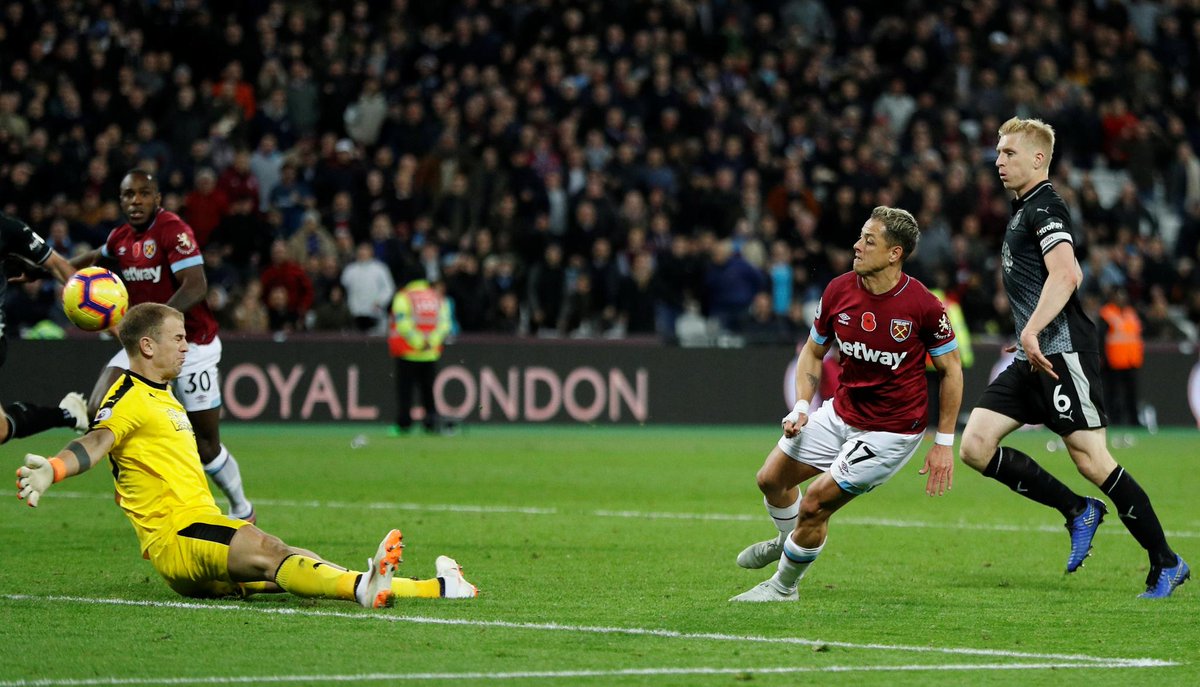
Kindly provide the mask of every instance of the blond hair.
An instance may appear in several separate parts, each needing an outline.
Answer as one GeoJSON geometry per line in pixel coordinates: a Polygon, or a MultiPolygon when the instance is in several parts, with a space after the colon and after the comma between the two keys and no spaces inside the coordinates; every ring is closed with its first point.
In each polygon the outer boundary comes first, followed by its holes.
{"type": "Polygon", "coordinates": [[[147,302],[132,306],[123,318],[118,330],[118,337],[123,347],[131,356],[135,356],[139,349],[140,341],[143,337],[149,337],[157,342],[161,335],[163,323],[170,317],[175,317],[183,321],[183,314],[174,308],[163,304],[147,302]]]}
{"type": "Polygon", "coordinates": [[[902,260],[905,260],[915,252],[920,236],[920,231],[917,221],[911,213],[903,209],[884,206],[877,206],[872,210],[871,219],[881,222],[885,229],[884,236],[891,246],[899,246],[903,249],[902,260]]]}
{"type": "Polygon", "coordinates": [[[998,132],[1000,136],[1011,135],[1022,135],[1023,139],[1031,144],[1035,151],[1043,153],[1048,166],[1053,155],[1055,143],[1055,132],[1052,126],[1038,119],[1033,118],[1027,119],[1022,119],[1018,117],[1013,117],[1002,124],[998,132]]]}

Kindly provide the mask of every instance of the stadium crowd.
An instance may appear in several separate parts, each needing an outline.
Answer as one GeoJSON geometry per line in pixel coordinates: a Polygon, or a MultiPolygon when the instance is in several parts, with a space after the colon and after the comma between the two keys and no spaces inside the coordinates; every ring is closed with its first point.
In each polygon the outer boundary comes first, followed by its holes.
{"type": "MultiPolygon", "coordinates": [[[[1042,118],[1059,132],[1051,179],[1072,208],[1090,308],[1124,294],[1142,316],[1147,340],[1195,338],[1200,305],[1200,0],[969,1],[964,3],[789,0],[464,0],[460,2],[221,0],[11,0],[0,17],[0,204],[25,219],[66,256],[99,245],[121,218],[116,185],[131,167],[156,170],[165,206],[189,221],[203,247],[213,309],[228,332],[382,330],[395,283],[415,264],[451,297],[458,331],[545,336],[739,336],[749,342],[795,341],[808,331],[815,301],[830,278],[850,268],[851,246],[872,206],[891,205],[912,210],[924,231],[911,271],[958,303],[972,332],[1011,333],[1007,304],[996,281],[999,246],[1010,211],[993,166],[998,125],[1012,115],[1042,118]]],[[[59,316],[54,287],[45,282],[9,290],[8,327],[23,330],[59,316]]]]}

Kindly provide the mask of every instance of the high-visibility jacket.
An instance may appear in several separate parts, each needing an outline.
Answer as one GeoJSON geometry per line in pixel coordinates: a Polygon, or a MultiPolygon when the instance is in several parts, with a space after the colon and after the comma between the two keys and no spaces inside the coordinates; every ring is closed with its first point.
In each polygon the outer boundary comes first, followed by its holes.
{"type": "Polygon", "coordinates": [[[1144,364],[1144,342],[1142,336],[1142,326],[1135,309],[1127,305],[1123,307],[1112,302],[1101,307],[1100,314],[1107,324],[1107,331],[1105,343],[1105,350],[1109,367],[1115,370],[1138,369],[1144,364]]]}
{"type": "MultiPolygon", "coordinates": [[[[942,290],[938,289],[929,289],[946,307],[946,313],[955,334],[955,340],[957,341],[961,364],[964,369],[970,368],[973,364],[974,358],[970,332],[967,326],[962,308],[956,300],[948,298],[942,290]]],[[[926,353],[926,370],[931,371],[935,370],[930,356],[926,353]]]]}
{"type": "Polygon", "coordinates": [[[440,358],[443,348],[443,343],[450,330],[450,309],[445,299],[424,280],[415,280],[407,284],[397,292],[392,301],[388,334],[389,349],[391,356],[413,361],[435,361],[440,358]]]}

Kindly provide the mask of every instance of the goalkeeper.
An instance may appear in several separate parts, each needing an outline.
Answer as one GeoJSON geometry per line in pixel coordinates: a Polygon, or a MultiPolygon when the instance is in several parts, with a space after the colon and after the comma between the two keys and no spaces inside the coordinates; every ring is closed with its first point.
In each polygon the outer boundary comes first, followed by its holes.
{"type": "Polygon", "coordinates": [[[477,590],[465,580],[455,560],[441,555],[437,560],[437,578],[428,580],[394,579],[394,574],[402,558],[402,534],[392,529],[381,542],[365,573],[350,571],[330,563],[309,551],[292,547],[247,522],[223,516],[210,493],[198,456],[195,437],[186,412],[171,392],[170,383],[179,373],[188,350],[182,313],[166,305],[145,302],[130,309],[120,326],[119,338],[130,359],[130,366],[109,390],[88,432],[50,459],[27,453],[24,466],[17,470],[18,496],[35,508],[50,485],[87,470],[107,454],[111,460],[118,502],[132,523],[144,555],[172,589],[181,595],[200,598],[284,591],[303,597],[352,600],[370,609],[392,605],[395,597],[474,597],[477,590]]]}

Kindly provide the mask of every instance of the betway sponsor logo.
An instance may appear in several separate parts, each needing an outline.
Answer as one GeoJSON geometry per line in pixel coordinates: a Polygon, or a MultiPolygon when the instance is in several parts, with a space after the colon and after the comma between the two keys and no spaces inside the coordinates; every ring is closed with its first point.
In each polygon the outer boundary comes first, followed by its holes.
{"type": "Polygon", "coordinates": [[[873,349],[861,342],[838,341],[841,354],[861,360],[888,366],[891,370],[895,371],[906,357],[908,352],[895,353],[888,351],[881,351],[873,349]]]}
{"type": "Polygon", "coordinates": [[[121,275],[123,280],[127,282],[152,282],[156,283],[160,280],[161,272],[161,265],[150,268],[142,268],[130,267],[122,270],[121,275]]]}

